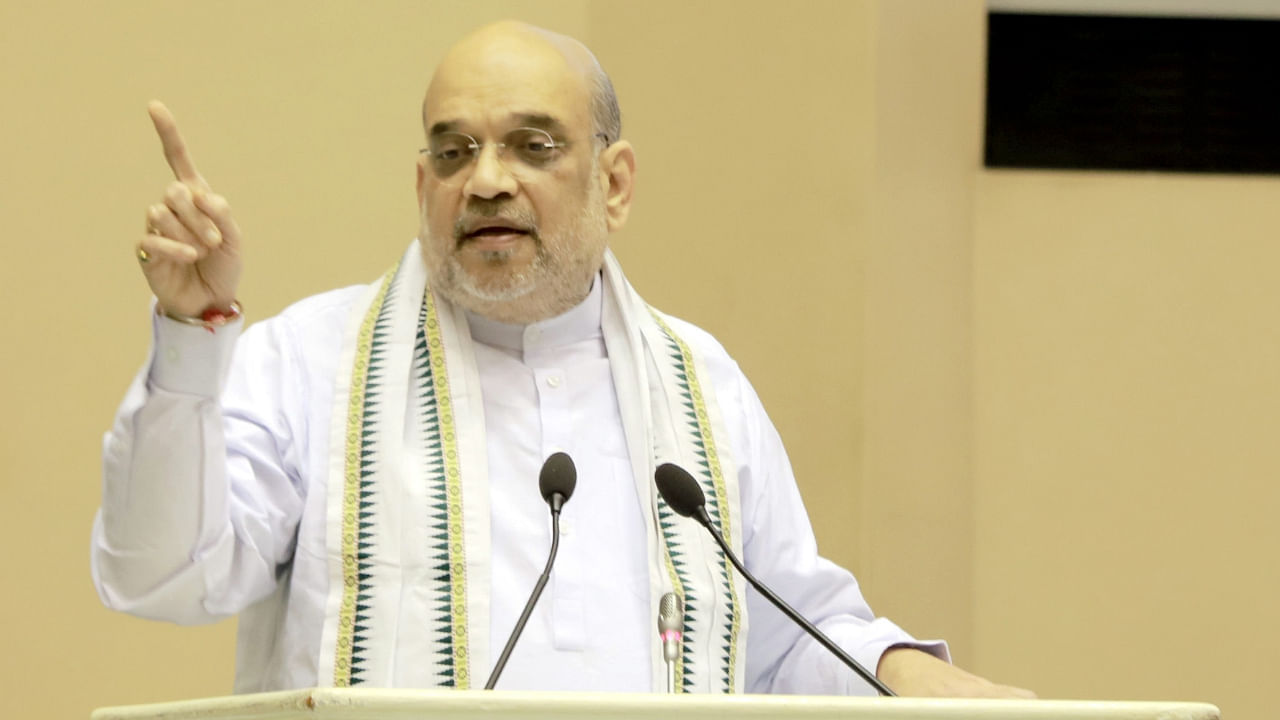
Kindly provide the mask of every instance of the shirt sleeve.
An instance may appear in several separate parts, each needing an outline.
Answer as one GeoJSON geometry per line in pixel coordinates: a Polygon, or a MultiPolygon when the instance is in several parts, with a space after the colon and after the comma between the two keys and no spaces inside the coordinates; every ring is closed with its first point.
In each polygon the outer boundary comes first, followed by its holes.
{"type": "Polygon", "coordinates": [[[104,440],[102,503],[92,531],[91,563],[95,587],[106,606],[144,617],[188,624],[213,622],[236,613],[274,590],[279,570],[290,560],[303,500],[291,419],[304,416],[290,408],[302,400],[295,389],[295,363],[289,356],[286,327],[254,328],[240,338],[241,320],[211,332],[153,315],[153,346],[147,363],[134,379],[104,440]]]}
{"type": "MultiPolygon", "coordinates": [[[[738,401],[745,416],[744,447],[747,461],[738,463],[747,531],[744,541],[744,563],[753,574],[873,674],[884,652],[894,646],[915,646],[949,662],[947,646],[941,641],[919,642],[888,619],[875,616],[863,596],[852,573],[821,556],[782,442],[753,389],[739,371],[738,401]]],[[[751,587],[747,592],[749,627],[747,646],[747,692],[759,693],[875,695],[877,691],[751,587]]]]}

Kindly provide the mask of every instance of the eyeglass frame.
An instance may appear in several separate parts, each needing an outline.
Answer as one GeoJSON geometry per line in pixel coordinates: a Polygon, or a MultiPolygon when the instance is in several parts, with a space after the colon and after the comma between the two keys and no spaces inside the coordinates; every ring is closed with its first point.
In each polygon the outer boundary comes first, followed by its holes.
{"type": "MultiPolygon", "coordinates": [[[[471,134],[455,130],[452,130],[444,134],[454,134],[470,139],[470,143],[467,147],[475,152],[472,158],[464,165],[460,167],[459,171],[463,170],[477,162],[486,145],[493,145],[497,149],[499,160],[503,160],[503,150],[509,146],[504,142],[480,141],[471,134]]],[[[546,136],[550,141],[550,147],[558,149],[570,148],[571,143],[559,140],[545,129],[530,127],[519,127],[511,130],[504,134],[505,138],[518,131],[532,131],[546,136]]],[[[607,133],[600,132],[593,134],[592,139],[600,139],[604,143],[603,147],[607,148],[611,143],[607,133]]],[[[433,167],[432,174],[442,183],[449,184],[452,176],[441,178],[433,167]]],[[[430,147],[419,149],[419,153],[428,157],[432,157],[432,152],[430,147]]]]}

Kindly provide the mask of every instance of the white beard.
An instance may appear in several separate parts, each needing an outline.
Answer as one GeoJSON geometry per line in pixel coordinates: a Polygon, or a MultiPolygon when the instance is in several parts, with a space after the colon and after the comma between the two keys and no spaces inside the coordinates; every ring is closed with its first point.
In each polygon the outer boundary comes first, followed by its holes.
{"type": "MultiPolygon", "coordinates": [[[[490,319],[513,324],[528,324],[553,317],[566,311],[586,297],[602,262],[608,228],[601,187],[592,181],[582,211],[558,237],[533,237],[536,243],[535,257],[527,267],[506,272],[497,282],[470,274],[462,263],[454,237],[443,239],[431,232],[424,213],[422,225],[425,236],[424,254],[428,257],[428,272],[433,288],[451,302],[490,319]],[[453,247],[437,266],[432,262],[430,248],[453,247]]],[[[508,263],[515,250],[484,252],[483,257],[486,262],[497,264],[508,263]]],[[[503,217],[528,222],[527,226],[534,227],[533,218],[518,217],[507,215],[503,217]]],[[[590,177],[596,177],[596,165],[594,161],[590,177]]]]}

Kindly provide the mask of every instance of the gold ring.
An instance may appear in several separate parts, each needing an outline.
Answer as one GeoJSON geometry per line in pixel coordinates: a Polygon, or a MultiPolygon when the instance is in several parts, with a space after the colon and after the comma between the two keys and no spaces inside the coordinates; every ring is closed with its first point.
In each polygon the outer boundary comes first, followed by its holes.
{"type": "Polygon", "coordinates": [[[151,260],[151,255],[144,249],[140,246],[138,246],[136,254],[137,260],[141,263],[147,263],[151,260]]]}

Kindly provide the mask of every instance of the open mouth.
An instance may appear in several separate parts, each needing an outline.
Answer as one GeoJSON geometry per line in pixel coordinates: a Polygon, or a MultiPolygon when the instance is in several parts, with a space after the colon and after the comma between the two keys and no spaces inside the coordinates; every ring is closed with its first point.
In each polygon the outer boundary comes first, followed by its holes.
{"type": "Polygon", "coordinates": [[[459,246],[468,246],[474,250],[485,252],[503,252],[512,250],[527,237],[531,235],[530,231],[523,228],[500,224],[498,225],[480,225],[464,233],[459,240],[459,246]]]}
{"type": "Polygon", "coordinates": [[[535,234],[529,223],[513,218],[499,216],[483,217],[474,216],[459,222],[457,241],[459,246],[468,246],[483,251],[503,251],[511,249],[526,238],[535,234]]]}
{"type": "Polygon", "coordinates": [[[519,228],[500,226],[483,226],[466,233],[463,237],[465,239],[472,239],[490,237],[499,237],[517,235],[527,235],[529,231],[519,228]]]}

